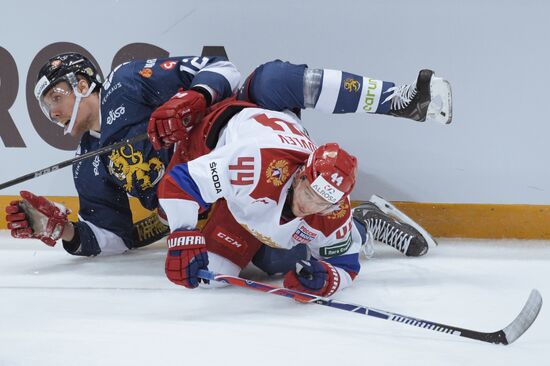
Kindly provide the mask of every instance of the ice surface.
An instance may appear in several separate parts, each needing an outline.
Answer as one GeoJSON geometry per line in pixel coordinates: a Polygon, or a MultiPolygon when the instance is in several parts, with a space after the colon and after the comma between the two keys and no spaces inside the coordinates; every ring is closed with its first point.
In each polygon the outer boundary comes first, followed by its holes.
{"type": "MultiPolygon", "coordinates": [[[[546,365],[550,356],[550,321],[547,305],[543,305],[539,318],[523,336],[510,346],[498,346],[316,305],[304,305],[284,298],[237,288],[187,290],[171,284],[165,277],[163,271],[165,251],[161,243],[119,256],[99,258],[79,258],[68,255],[61,247],[49,248],[37,241],[11,239],[4,230],[0,236],[0,365],[247,365],[423,365],[546,365]]],[[[391,248],[377,245],[375,258],[362,261],[363,268],[352,287],[335,296],[341,300],[480,331],[495,331],[507,325],[520,311],[532,288],[538,288],[544,298],[550,299],[550,241],[481,241],[440,239],[440,245],[423,258],[407,258],[391,248]]],[[[243,275],[260,281],[280,284],[280,279],[270,279],[250,268],[243,275]]]]}

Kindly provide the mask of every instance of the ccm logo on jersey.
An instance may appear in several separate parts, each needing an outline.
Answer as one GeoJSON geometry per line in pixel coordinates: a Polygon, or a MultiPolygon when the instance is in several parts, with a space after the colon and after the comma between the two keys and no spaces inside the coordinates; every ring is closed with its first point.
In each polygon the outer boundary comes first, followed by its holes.
{"type": "Polygon", "coordinates": [[[222,192],[221,185],[218,173],[217,172],[217,163],[215,162],[211,162],[209,167],[210,167],[213,184],[217,194],[222,192]]]}
{"type": "Polygon", "coordinates": [[[182,236],[174,238],[169,238],[167,242],[168,248],[171,248],[179,246],[194,245],[204,245],[206,244],[204,236],[200,235],[196,235],[198,236],[182,236]]]}
{"type": "Polygon", "coordinates": [[[219,232],[215,235],[224,242],[228,243],[232,246],[235,246],[236,248],[240,248],[244,245],[243,244],[224,233],[220,231],[217,231],[219,232]]]}

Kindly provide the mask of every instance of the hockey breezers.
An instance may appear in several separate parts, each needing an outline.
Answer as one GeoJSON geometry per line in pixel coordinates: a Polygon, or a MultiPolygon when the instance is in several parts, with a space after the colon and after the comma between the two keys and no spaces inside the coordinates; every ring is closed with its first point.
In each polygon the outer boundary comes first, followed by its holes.
{"type": "Polygon", "coordinates": [[[0,184],[0,190],[17,184],[55,171],[86,159],[107,153],[126,145],[132,144],[147,139],[148,135],[145,133],[101,148],[75,157],[75,158],[64,161],[53,165],[19,177],[9,181],[0,184]]]}
{"type": "Polygon", "coordinates": [[[387,320],[398,322],[430,330],[473,339],[490,343],[508,345],[520,337],[531,325],[537,317],[542,305],[542,297],[537,290],[533,289],[525,305],[517,317],[506,327],[495,332],[480,332],[425,320],[365,306],[346,303],[327,298],[274,286],[234,276],[219,274],[204,270],[199,270],[199,277],[204,279],[227,283],[232,285],[291,298],[301,303],[313,303],[387,320]]]}

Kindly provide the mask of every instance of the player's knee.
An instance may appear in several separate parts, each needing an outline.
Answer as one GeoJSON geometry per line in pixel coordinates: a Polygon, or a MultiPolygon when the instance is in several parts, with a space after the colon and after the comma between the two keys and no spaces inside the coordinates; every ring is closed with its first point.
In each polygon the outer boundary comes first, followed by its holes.
{"type": "Polygon", "coordinates": [[[287,109],[291,109],[303,104],[303,95],[294,95],[293,91],[302,91],[303,85],[303,76],[305,65],[295,65],[279,60],[275,60],[264,64],[257,68],[250,86],[250,91],[255,102],[265,108],[279,111],[287,109]],[[285,75],[284,79],[280,75],[285,75]]]}
{"type": "MultiPolygon", "coordinates": [[[[208,252],[208,256],[209,260],[208,269],[209,270],[215,273],[224,274],[232,276],[238,276],[241,270],[241,268],[237,265],[228,259],[222,256],[212,252],[208,252]]],[[[216,288],[225,287],[229,284],[223,282],[211,281],[208,284],[204,283],[200,283],[198,287],[205,289],[211,289],[216,288]]]]}
{"type": "Polygon", "coordinates": [[[280,249],[272,248],[266,245],[262,245],[252,260],[253,264],[260,269],[270,275],[279,274],[283,274],[295,269],[295,264],[300,260],[307,260],[310,256],[309,250],[307,245],[300,244],[291,249],[280,249]]]}

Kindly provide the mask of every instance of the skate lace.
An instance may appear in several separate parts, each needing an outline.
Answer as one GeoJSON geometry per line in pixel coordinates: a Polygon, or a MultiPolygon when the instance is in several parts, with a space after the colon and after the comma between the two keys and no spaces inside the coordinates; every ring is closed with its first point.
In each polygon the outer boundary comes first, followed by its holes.
{"type": "Polygon", "coordinates": [[[395,248],[403,253],[405,253],[408,248],[410,243],[413,238],[414,237],[400,230],[386,221],[377,218],[370,220],[369,230],[372,234],[375,240],[377,240],[387,244],[395,248]]]}
{"type": "Polygon", "coordinates": [[[397,110],[406,108],[417,93],[416,82],[410,84],[404,84],[399,86],[395,86],[390,88],[386,90],[386,93],[392,93],[382,102],[385,103],[391,100],[391,104],[390,106],[392,110],[397,110]]]}

